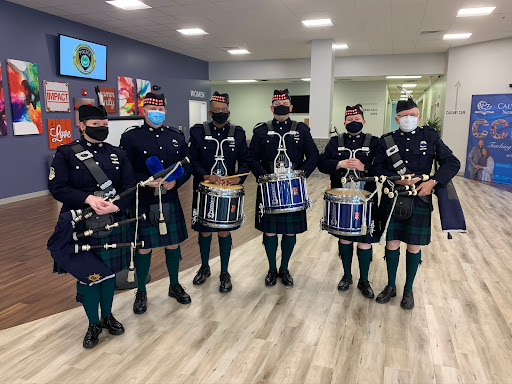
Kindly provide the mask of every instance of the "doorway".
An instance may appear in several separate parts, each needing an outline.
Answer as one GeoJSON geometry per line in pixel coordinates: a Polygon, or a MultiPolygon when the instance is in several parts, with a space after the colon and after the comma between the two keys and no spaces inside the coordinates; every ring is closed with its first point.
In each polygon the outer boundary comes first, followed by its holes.
{"type": "Polygon", "coordinates": [[[200,124],[207,120],[207,102],[203,101],[189,100],[189,128],[196,124],[200,124]]]}

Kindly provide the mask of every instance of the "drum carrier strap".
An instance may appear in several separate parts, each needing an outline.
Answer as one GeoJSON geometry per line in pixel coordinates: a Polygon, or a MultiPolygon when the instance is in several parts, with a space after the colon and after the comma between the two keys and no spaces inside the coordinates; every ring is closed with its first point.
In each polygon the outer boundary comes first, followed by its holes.
{"type": "Polygon", "coordinates": [[[89,150],[85,150],[81,144],[75,144],[70,147],[74,152],[76,157],[83,162],[90,172],[98,184],[100,188],[106,197],[113,197],[116,195],[116,191],[113,185],[113,182],[108,178],[104,172],[94,160],[93,155],[89,150]]]}
{"type": "MultiPolygon", "coordinates": [[[[369,147],[372,137],[373,136],[369,133],[365,133],[365,137],[362,148],[366,153],[368,155],[370,150],[369,147]]],[[[338,150],[340,150],[346,146],[344,144],[345,142],[346,133],[341,133],[339,134],[338,135],[338,150]]]]}
{"type": "MultiPolygon", "coordinates": [[[[203,121],[203,125],[205,136],[207,136],[211,137],[211,131],[209,126],[209,122],[205,121],[204,123],[203,121]]],[[[230,123],[229,126],[228,137],[234,137],[235,129],[236,129],[235,125],[230,123]]]]}

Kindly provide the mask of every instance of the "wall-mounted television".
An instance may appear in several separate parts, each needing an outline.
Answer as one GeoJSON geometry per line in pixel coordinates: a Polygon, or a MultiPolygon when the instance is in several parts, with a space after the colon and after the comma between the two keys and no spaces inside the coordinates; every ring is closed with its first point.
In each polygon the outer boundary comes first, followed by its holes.
{"type": "Polygon", "coordinates": [[[291,103],[293,107],[292,113],[309,113],[310,96],[308,95],[301,95],[293,96],[292,94],[291,99],[291,103]]]}
{"type": "Polygon", "coordinates": [[[83,78],[94,80],[107,81],[107,46],[84,40],[79,39],[65,35],[59,34],[59,75],[64,76],[83,78]]]}

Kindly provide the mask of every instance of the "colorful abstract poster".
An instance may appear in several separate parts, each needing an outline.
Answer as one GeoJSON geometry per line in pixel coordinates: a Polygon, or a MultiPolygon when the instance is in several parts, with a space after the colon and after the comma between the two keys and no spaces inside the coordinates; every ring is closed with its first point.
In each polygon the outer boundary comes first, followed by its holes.
{"type": "Polygon", "coordinates": [[[116,93],[115,88],[99,86],[99,91],[102,96],[105,109],[106,109],[107,113],[116,113],[117,109],[116,97],[116,93]]]}
{"type": "Polygon", "coordinates": [[[69,88],[69,84],[61,82],[44,81],[46,106],[46,112],[70,112],[69,88]]]}
{"type": "Polygon", "coordinates": [[[7,134],[6,118],[5,113],[5,107],[2,77],[1,68],[1,62],[0,64],[0,136],[6,136],[7,134]]]}
{"type": "Polygon", "coordinates": [[[70,143],[73,139],[72,138],[72,128],[71,119],[47,119],[47,125],[49,148],[54,149],[61,145],[70,143]]]}
{"type": "Polygon", "coordinates": [[[43,130],[41,108],[40,95],[37,64],[23,61],[7,59],[7,66],[8,80],[10,92],[14,134],[19,135],[42,134],[43,130]]]}
{"type": "Polygon", "coordinates": [[[488,182],[507,184],[512,184],[512,94],[486,94],[484,95],[473,95],[472,99],[467,150],[465,177],[488,182]]]}
{"type": "Polygon", "coordinates": [[[134,82],[132,78],[126,77],[118,76],[118,88],[119,110],[119,116],[131,116],[135,115],[135,103],[134,86],[134,82]]]}
{"type": "Polygon", "coordinates": [[[143,110],[142,112],[143,105],[143,101],[146,94],[151,91],[151,82],[147,80],[138,79],[136,80],[137,90],[137,114],[139,115],[143,115],[143,110]]]}
{"type": "Polygon", "coordinates": [[[95,106],[97,104],[96,103],[95,99],[91,98],[74,98],[74,102],[75,120],[75,126],[79,126],[79,117],[78,110],[81,105],[91,105],[95,106]]]}

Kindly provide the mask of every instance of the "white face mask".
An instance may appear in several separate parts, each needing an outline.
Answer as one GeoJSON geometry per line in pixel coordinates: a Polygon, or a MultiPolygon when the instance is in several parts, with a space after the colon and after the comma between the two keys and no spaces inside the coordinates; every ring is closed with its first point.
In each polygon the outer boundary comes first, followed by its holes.
{"type": "Polygon", "coordinates": [[[418,125],[418,117],[410,116],[406,116],[399,118],[399,125],[401,130],[405,132],[410,132],[416,129],[418,125]]]}

